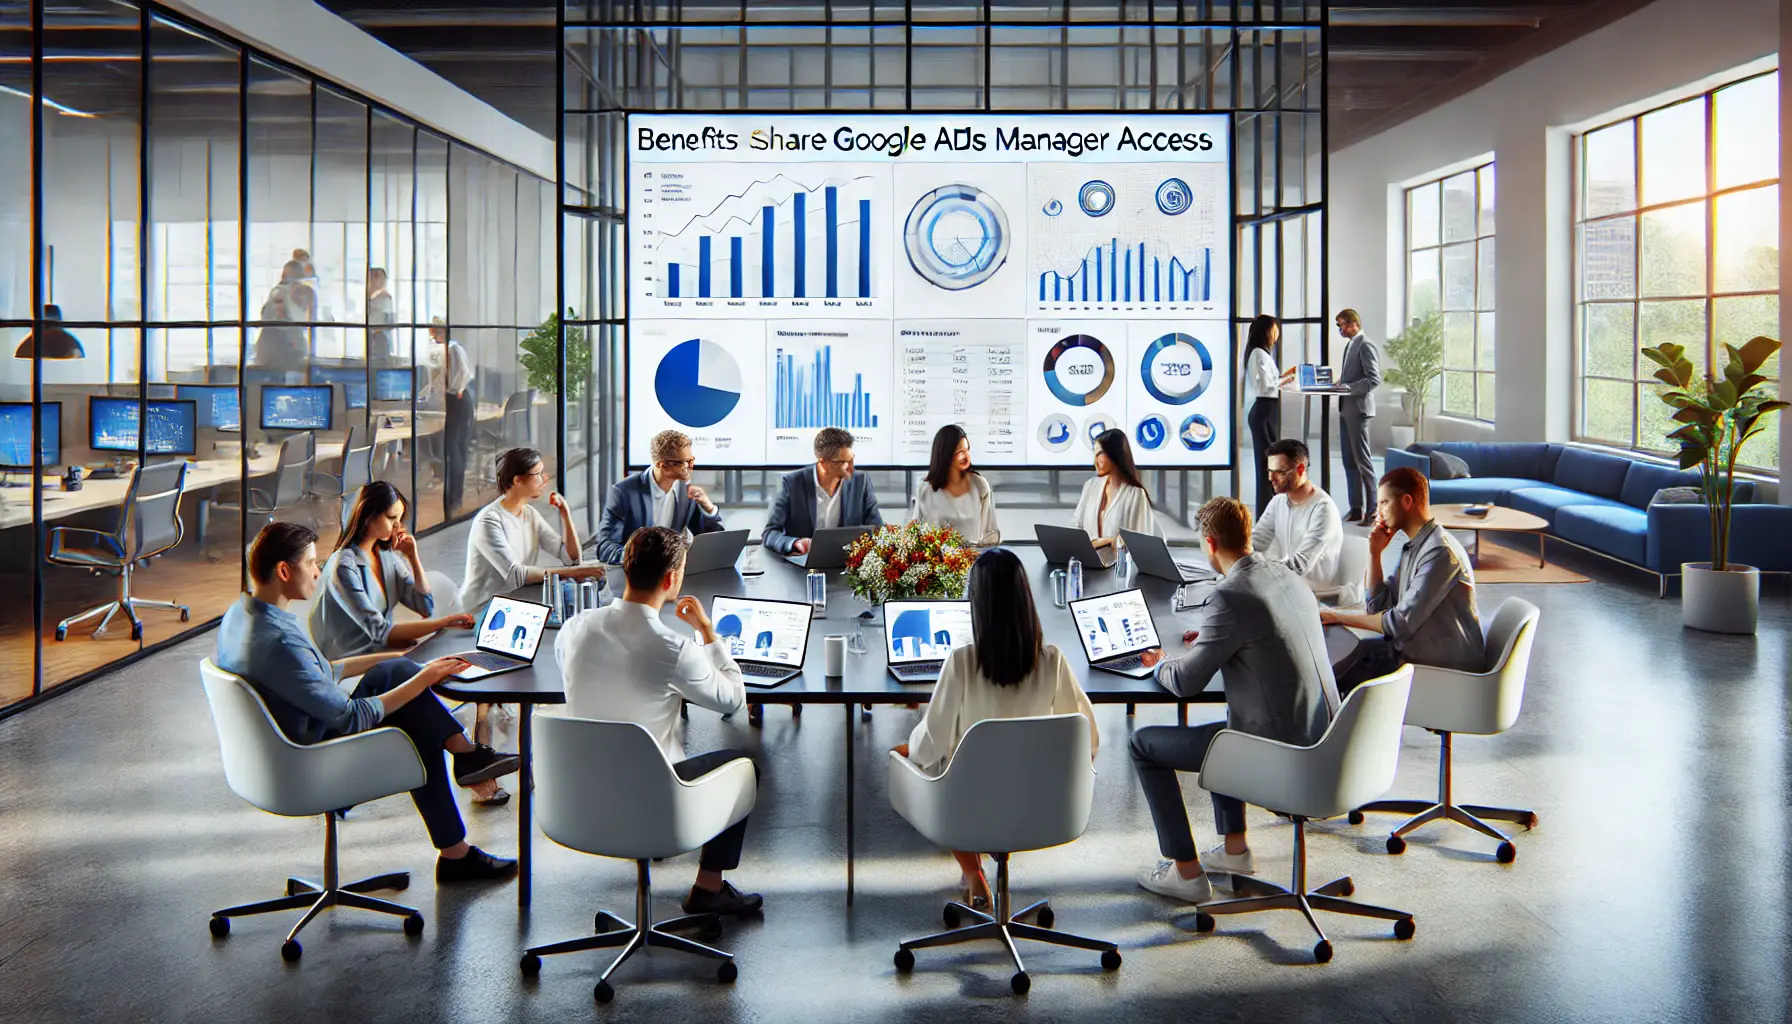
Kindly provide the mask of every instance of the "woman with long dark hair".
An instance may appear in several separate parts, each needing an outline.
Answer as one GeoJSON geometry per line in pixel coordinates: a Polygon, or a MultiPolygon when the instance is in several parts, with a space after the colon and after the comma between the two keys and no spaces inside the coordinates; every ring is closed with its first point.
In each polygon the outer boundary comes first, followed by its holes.
{"type": "Polygon", "coordinates": [[[1253,462],[1256,481],[1256,512],[1259,517],[1273,494],[1266,463],[1268,447],[1280,438],[1280,387],[1288,375],[1281,371],[1275,358],[1281,332],[1279,319],[1269,314],[1259,314],[1251,322],[1243,355],[1243,393],[1250,401],[1247,413],[1247,423],[1253,446],[1253,462]]]}
{"type": "MultiPolygon", "coordinates": [[[[973,643],[953,649],[946,658],[923,719],[912,732],[909,743],[894,749],[932,775],[943,772],[969,729],[979,721],[1081,712],[1090,722],[1092,752],[1099,744],[1092,707],[1067,659],[1056,646],[1045,642],[1024,565],[1012,551],[997,547],[982,553],[971,568],[968,587],[973,631],[973,643]]],[[[986,910],[991,893],[977,852],[952,851],[962,873],[967,905],[986,910]]]]}
{"type": "Polygon", "coordinates": [[[1150,500],[1136,466],[1126,432],[1119,429],[1108,429],[1094,439],[1094,477],[1084,485],[1074,513],[1075,523],[1090,535],[1094,547],[1099,550],[1115,547],[1121,530],[1158,535],[1160,532],[1150,500]]]}
{"type": "Polygon", "coordinates": [[[962,427],[949,423],[938,430],[933,441],[926,478],[919,486],[911,509],[910,520],[952,526],[973,546],[986,547],[1000,543],[991,485],[972,467],[969,439],[962,427]]]}

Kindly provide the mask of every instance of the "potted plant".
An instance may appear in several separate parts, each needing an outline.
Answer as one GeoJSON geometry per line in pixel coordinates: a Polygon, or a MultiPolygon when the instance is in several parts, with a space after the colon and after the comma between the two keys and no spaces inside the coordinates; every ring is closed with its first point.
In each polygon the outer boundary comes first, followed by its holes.
{"type": "Polygon", "coordinates": [[[903,524],[886,524],[875,531],[861,535],[847,550],[846,579],[853,593],[874,606],[891,599],[914,598],[959,598],[964,594],[969,571],[976,557],[957,530],[949,526],[914,522],[903,524]]]}
{"type": "Polygon", "coordinates": [[[1415,440],[1422,439],[1425,408],[1433,384],[1442,375],[1443,335],[1443,314],[1435,311],[1413,320],[1407,329],[1387,342],[1386,351],[1393,364],[1384,374],[1384,379],[1402,390],[1401,406],[1413,428],[1415,440]]]}
{"type": "Polygon", "coordinates": [[[1670,343],[1641,349],[1642,354],[1660,367],[1652,375],[1667,386],[1660,399],[1675,410],[1672,419],[1681,425],[1666,437],[1677,444],[1680,469],[1699,468],[1702,494],[1709,513],[1711,562],[1683,564],[1683,625],[1712,632],[1754,633],[1758,609],[1759,575],[1757,568],[1729,562],[1728,555],[1736,457],[1747,442],[1763,429],[1768,415],[1788,406],[1761,387],[1769,381],[1757,371],[1782,347],[1780,341],[1756,336],[1739,349],[1725,343],[1726,360],[1721,378],[1699,377],[1681,345],[1670,343]]]}
{"type": "MultiPolygon", "coordinates": [[[[562,318],[556,312],[519,342],[519,359],[527,373],[529,388],[545,394],[561,394],[559,375],[559,347],[562,334],[562,318]]],[[[590,349],[585,328],[576,326],[565,329],[566,355],[565,359],[566,377],[565,397],[575,401],[580,397],[590,372],[590,349]]],[[[567,319],[576,319],[576,311],[567,309],[567,319]]]]}

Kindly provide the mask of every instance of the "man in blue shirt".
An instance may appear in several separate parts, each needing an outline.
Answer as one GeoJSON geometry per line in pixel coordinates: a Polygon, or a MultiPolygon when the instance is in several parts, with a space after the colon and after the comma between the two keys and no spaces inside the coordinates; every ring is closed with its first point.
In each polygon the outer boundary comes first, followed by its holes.
{"type": "Polygon", "coordinates": [[[252,589],[228,609],[219,627],[216,665],[245,679],[261,694],[278,726],[295,743],[310,744],[383,726],[401,729],[415,744],[426,773],[425,783],[410,793],[439,853],[436,875],[438,883],[509,878],[516,872],[516,861],[495,857],[468,844],[442,753],[454,755],[454,780],[465,787],[518,770],[520,759],[471,742],[430,688],[467,666],[460,658],[441,658],[424,667],[391,651],[330,662],[312,642],[288,605],[314,596],[320,575],[313,530],[296,524],[276,522],[265,525],[248,550],[252,589]],[[345,694],[337,679],[362,675],[352,694],[345,694]]]}

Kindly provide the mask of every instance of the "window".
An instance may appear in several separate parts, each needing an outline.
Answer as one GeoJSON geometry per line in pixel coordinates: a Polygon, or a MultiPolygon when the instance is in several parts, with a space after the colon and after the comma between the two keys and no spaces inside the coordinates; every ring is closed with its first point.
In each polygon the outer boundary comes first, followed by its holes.
{"type": "MultiPolygon", "coordinates": [[[[1777,72],[1770,72],[1585,133],[1578,145],[1577,268],[1577,437],[1655,453],[1670,450],[1671,410],[1657,397],[1663,386],[1652,379],[1653,366],[1639,350],[1667,342],[1679,343],[1702,374],[1721,360],[1724,344],[1739,346],[1755,335],[1779,336],[1778,94],[1777,72]]],[[[1778,431],[1760,433],[1740,455],[1737,463],[1758,469],[1778,469],[1778,431]]],[[[1762,371],[1778,381],[1778,355],[1762,371]]]]}
{"type": "Polygon", "coordinates": [[[1495,353],[1494,308],[1495,253],[1494,230],[1495,165],[1491,162],[1406,190],[1406,322],[1435,313],[1443,316],[1444,341],[1441,409],[1447,415],[1493,422],[1495,353]]]}

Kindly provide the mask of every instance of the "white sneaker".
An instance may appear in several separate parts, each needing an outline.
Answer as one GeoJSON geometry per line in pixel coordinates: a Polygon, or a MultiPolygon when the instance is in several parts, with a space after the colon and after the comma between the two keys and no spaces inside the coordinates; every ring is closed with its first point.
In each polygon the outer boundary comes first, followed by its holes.
{"type": "Polygon", "coordinates": [[[1205,871],[1232,874],[1255,874],[1254,859],[1252,852],[1248,848],[1243,854],[1235,855],[1227,853],[1223,843],[1201,854],[1200,859],[1205,871]]]}
{"type": "Polygon", "coordinates": [[[1158,862],[1154,868],[1141,872],[1137,878],[1138,884],[1143,888],[1156,894],[1194,904],[1210,901],[1213,897],[1211,886],[1205,874],[1189,879],[1183,878],[1173,861],[1165,859],[1158,862]]]}

